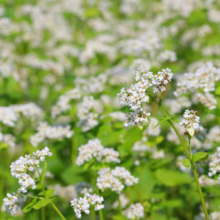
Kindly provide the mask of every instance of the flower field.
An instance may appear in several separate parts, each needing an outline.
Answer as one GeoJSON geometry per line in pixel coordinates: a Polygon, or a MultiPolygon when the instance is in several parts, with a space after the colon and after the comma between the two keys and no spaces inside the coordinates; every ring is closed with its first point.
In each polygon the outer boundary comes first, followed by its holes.
{"type": "Polygon", "coordinates": [[[128,220],[220,220],[220,1],[216,0],[47,0],[19,1],[1,0],[0,5],[0,220],[128,220]]]}

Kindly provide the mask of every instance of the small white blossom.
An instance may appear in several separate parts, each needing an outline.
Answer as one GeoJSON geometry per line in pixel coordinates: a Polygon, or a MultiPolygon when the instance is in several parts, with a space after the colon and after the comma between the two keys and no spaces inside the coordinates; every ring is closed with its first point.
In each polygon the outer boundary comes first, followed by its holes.
{"type": "Polygon", "coordinates": [[[108,163],[113,162],[118,163],[120,162],[119,157],[119,153],[113,149],[111,148],[104,148],[101,144],[100,140],[99,139],[95,139],[93,140],[89,140],[89,142],[85,145],[81,145],[83,146],[79,147],[79,155],[77,158],[76,163],[78,166],[82,165],[86,162],[88,162],[94,158],[98,161],[101,162],[108,163]]]}
{"type": "Polygon", "coordinates": [[[123,211],[123,215],[124,215],[129,219],[133,220],[143,218],[144,216],[144,210],[143,206],[139,203],[135,203],[137,204],[132,204],[129,208],[123,211]]]}
{"type": "Polygon", "coordinates": [[[132,186],[133,184],[137,184],[139,179],[131,175],[130,172],[123,167],[117,167],[113,170],[112,170],[109,168],[103,168],[98,171],[99,177],[98,175],[97,181],[97,185],[99,189],[104,190],[105,188],[109,188],[113,191],[115,191],[119,193],[123,190],[125,186],[123,185],[132,186]]]}
{"type": "Polygon", "coordinates": [[[8,193],[7,194],[7,198],[5,198],[3,199],[4,205],[6,209],[6,211],[12,214],[13,215],[17,214],[15,213],[19,210],[19,206],[20,208],[26,200],[26,196],[25,196],[21,194],[21,190],[19,188],[16,193],[12,193],[14,194],[12,195],[8,193]]]}
{"type": "Polygon", "coordinates": [[[186,110],[183,116],[184,118],[180,124],[180,125],[185,127],[185,131],[187,135],[188,134],[192,137],[194,136],[195,130],[199,128],[199,125],[200,117],[199,117],[195,115],[196,112],[192,110],[186,110]]]}
{"type": "Polygon", "coordinates": [[[82,215],[81,212],[88,214],[90,213],[90,211],[89,209],[91,205],[94,205],[95,207],[95,211],[97,211],[104,208],[104,205],[101,203],[104,201],[103,197],[101,197],[95,194],[92,195],[88,193],[87,192],[83,198],[81,197],[78,199],[76,199],[76,198],[71,201],[71,207],[72,205],[77,218],[81,219],[82,215]]]}

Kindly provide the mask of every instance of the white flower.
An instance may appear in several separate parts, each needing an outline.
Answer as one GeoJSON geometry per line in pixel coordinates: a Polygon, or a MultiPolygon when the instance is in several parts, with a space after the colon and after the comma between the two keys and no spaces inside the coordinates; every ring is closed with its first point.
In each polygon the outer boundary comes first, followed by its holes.
{"type": "MultiPolygon", "coordinates": [[[[214,155],[211,155],[210,157],[211,161],[209,165],[209,170],[210,172],[208,174],[210,177],[214,175],[218,172],[220,171],[220,147],[217,147],[216,151],[215,151],[214,155]]],[[[220,176],[217,178],[220,179],[220,176]]]]}
{"type": "Polygon", "coordinates": [[[83,198],[76,199],[76,198],[71,201],[71,206],[73,206],[74,211],[76,215],[76,217],[80,219],[82,216],[81,212],[88,214],[90,213],[89,209],[91,205],[95,205],[95,211],[97,211],[104,208],[104,205],[101,203],[104,201],[103,197],[101,197],[95,194],[92,195],[88,193],[87,192],[83,198]]]}
{"type": "Polygon", "coordinates": [[[93,140],[89,140],[89,142],[85,145],[83,145],[77,149],[79,149],[79,155],[76,160],[76,164],[79,166],[85,164],[83,163],[88,162],[93,158],[94,158],[98,161],[102,162],[107,163],[113,162],[118,163],[120,162],[119,157],[119,153],[113,149],[111,148],[104,148],[101,144],[100,140],[99,139],[95,139],[93,140]]]}
{"type": "Polygon", "coordinates": [[[8,193],[7,194],[7,198],[5,198],[3,199],[4,205],[6,209],[6,211],[12,213],[10,214],[15,215],[17,211],[18,211],[20,206],[22,206],[23,202],[27,201],[26,200],[26,196],[25,196],[21,194],[21,190],[19,188],[16,193],[12,193],[14,194],[12,195],[8,193]]]}
{"type": "Polygon", "coordinates": [[[180,124],[181,125],[185,127],[185,131],[187,135],[188,134],[192,137],[194,136],[195,130],[199,129],[199,125],[200,117],[196,116],[195,114],[196,112],[192,110],[186,110],[183,116],[184,118],[180,124]]]}
{"type": "Polygon", "coordinates": [[[144,216],[144,210],[143,206],[139,203],[135,203],[137,204],[132,204],[129,208],[123,211],[123,215],[124,215],[129,219],[133,220],[143,218],[144,216]]]}
{"type": "Polygon", "coordinates": [[[99,177],[98,175],[97,181],[97,185],[99,189],[104,190],[105,188],[109,188],[113,191],[115,191],[119,193],[125,188],[124,184],[128,186],[139,183],[138,182],[138,178],[136,178],[130,174],[130,172],[123,167],[117,167],[113,170],[110,170],[110,168],[103,168],[98,171],[99,177]]]}
{"type": "Polygon", "coordinates": [[[68,125],[65,127],[58,125],[60,126],[49,126],[47,122],[41,122],[38,128],[37,127],[38,132],[34,135],[30,137],[30,141],[33,146],[37,146],[40,142],[44,141],[45,138],[52,139],[57,139],[59,140],[65,137],[68,138],[72,137],[72,136],[74,133],[74,131],[70,130],[70,126],[68,125]]]}
{"type": "Polygon", "coordinates": [[[149,117],[151,113],[146,113],[142,108],[142,104],[149,102],[150,98],[150,96],[149,89],[152,88],[154,93],[158,93],[160,96],[160,93],[166,90],[166,86],[171,80],[173,76],[170,69],[163,69],[155,75],[142,67],[144,66],[140,66],[138,71],[136,73],[136,78],[137,83],[126,90],[122,88],[120,93],[117,94],[118,98],[119,96],[120,105],[125,106],[129,106],[132,112],[130,112],[126,115],[127,119],[127,120],[124,125],[127,127],[127,126],[131,126],[133,124],[137,125],[142,129],[143,126],[149,123],[148,115],[149,117]]]}

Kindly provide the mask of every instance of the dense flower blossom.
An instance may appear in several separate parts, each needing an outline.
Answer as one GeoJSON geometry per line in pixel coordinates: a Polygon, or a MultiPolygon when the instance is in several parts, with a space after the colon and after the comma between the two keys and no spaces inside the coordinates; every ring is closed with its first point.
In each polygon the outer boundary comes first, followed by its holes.
{"type": "Polygon", "coordinates": [[[27,191],[27,189],[30,185],[34,190],[36,187],[36,180],[31,177],[28,173],[33,171],[39,167],[40,161],[44,161],[45,160],[45,156],[52,156],[52,153],[50,152],[48,147],[45,147],[42,151],[38,150],[38,151],[33,153],[33,156],[29,155],[25,155],[25,157],[22,157],[22,156],[17,160],[11,164],[10,169],[11,167],[11,172],[12,176],[19,179],[19,183],[21,186],[21,191],[24,193],[28,192],[27,191]]]}
{"type": "Polygon", "coordinates": [[[188,134],[192,137],[194,136],[195,130],[199,128],[199,125],[200,117],[196,116],[195,114],[196,112],[192,110],[186,110],[183,116],[184,118],[180,124],[181,125],[185,127],[185,131],[187,135],[188,134]]]}
{"type": "Polygon", "coordinates": [[[97,211],[104,208],[104,205],[101,203],[104,201],[103,197],[101,197],[95,194],[92,195],[88,193],[87,192],[83,198],[81,197],[78,199],[73,199],[71,202],[71,207],[72,205],[77,218],[81,219],[82,215],[81,212],[88,214],[90,213],[90,206],[93,205],[95,206],[95,211],[97,211]]]}
{"type": "Polygon", "coordinates": [[[102,106],[100,102],[100,101],[95,100],[93,96],[84,96],[82,102],[78,104],[78,107],[77,116],[79,120],[77,124],[78,127],[82,128],[82,131],[85,132],[91,129],[97,125],[98,125],[98,113],[101,113],[102,111],[102,106]]]}
{"type": "Polygon", "coordinates": [[[30,137],[30,141],[32,145],[36,147],[39,143],[44,141],[46,138],[51,139],[61,139],[66,137],[67,138],[71,138],[74,133],[74,131],[70,130],[70,126],[68,125],[64,127],[60,125],[58,126],[49,126],[47,122],[41,122],[39,125],[38,129],[37,127],[38,132],[34,135],[30,137]]]}
{"type": "Polygon", "coordinates": [[[82,145],[82,146],[78,148],[79,152],[79,155],[76,160],[76,164],[79,166],[85,164],[83,163],[88,162],[93,159],[93,158],[99,162],[109,163],[112,162],[119,163],[120,161],[118,152],[111,148],[104,148],[101,143],[99,139],[95,139],[93,140],[89,140],[89,141],[86,145],[82,145]]]}
{"type": "Polygon", "coordinates": [[[63,112],[65,112],[71,108],[71,106],[70,101],[75,99],[79,99],[81,96],[80,90],[77,88],[73,89],[68,91],[64,94],[60,96],[57,102],[52,108],[51,113],[53,118],[54,118],[63,112]]]}
{"type": "Polygon", "coordinates": [[[109,188],[113,191],[115,191],[119,193],[123,190],[125,186],[123,185],[130,186],[131,186],[138,183],[138,178],[136,178],[130,174],[130,172],[123,167],[116,167],[116,168],[112,170],[109,168],[103,168],[98,171],[99,177],[98,175],[97,181],[97,185],[99,189],[104,190],[105,188],[109,188]]]}
{"type": "Polygon", "coordinates": [[[139,203],[135,203],[137,204],[132,204],[129,208],[123,211],[123,215],[124,215],[129,219],[133,220],[143,218],[144,216],[144,210],[143,206],[139,203]]]}
{"type": "Polygon", "coordinates": [[[73,185],[63,186],[59,185],[61,184],[57,184],[49,186],[48,185],[49,188],[54,189],[54,195],[56,195],[65,199],[66,200],[71,201],[73,197],[74,198],[77,197],[77,193],[74,186],[73,185]]]}
{"type": "Polygon", "coordinates": [[[215,82],[220,80],[220,69],[216,68],[211,62],[209,62],[197,69],[195,73],[185,73],[184,76],[179,78],[177,85],[177,89],[174,93],[174,95],[178,97],[179,96],[183,94],[194,93],[195,93],[197,98],[199,101],[210,109],[212,109],[216,108],[217,103],[215,99],[211,93],[209,92],[213,92],[215,89],[215,82]],[[203,93],[200,92],[202,91],[203,93]]]}
{"type": "Polygon", "coordinates": [[[18,117],[13,110],[9,107],[0,107],[0,122],[1,122],[6,125],[9,126],[13,127],[15,124],[15,123],[18,119],[18,117]]]}
{"type": "Polygon", "coordinates": [[[26,196],[22,194],[21,195],[21,191],[19,188],[15,194],[14,192],[12,196],[11,194],[7,193],[7,197],[3,199],[4,205],[6,209],[6,211],[12,214],[13,215],[15,215],[19,208],[20,207],[21,207],[26,200],[26,196]]]}
{"type": "Polygon", "coordinates": [[[120,101],[120,105],[125,106],[129,106],[132,112],[130,112],[126,115],[127,119],[126,123],[125,121],[125,126],[130,126],[133,124],[137,124],[142,129],[143,125],[148,124],[149,121],[148,116],[150,116],[150,113],[146,113],[142,108],[143,103],[145,103],[149,102],[150,98],[150,94],[148,90],[151,88],[153,89],[153,93],[159,94],[160,96],[161,92],[162,92],[166,90],[166,86],[171,80],[173,76],[170,69],[164,69],[160,71],[155,75],[147,70],[142,67],[144,66],[140,66],[138,71],[136,72],[136,76],[135,78],[137,82],[135,85],[131,85],[131,87],[126,90],[122,88],[120,93],[118,93],[118,96],[120,101]]]}
{"type": "MultiPolygon", "coordinates": [[[[210,170],[209,175],[210,177],[216,174],[216,173],[220,171],[220,147],[217,147],[216,151],[215,151],[214,155],[210,156],[211,161],[209,165],[209,172],[210,170]]],[[[217,178],[220,179],[220,177],[217,178]]]]}
{"type": "Polygon", "coordinates": [[[45,156],[52,156],[52,153],[50,152],[48,146],[43,149],[33,153],[33,156],[29,155],[25,155],[25,157],[20,157],[19,159],[12,163],[10,167],[12,176],[18,179],[18,182],[21,187],[18,190],[13,196],[11,194],[7,194],[7,198],[3,199],[6,210],[11,212],[11,214],[16,214],[17,210],[18,212],[18,207],[21,206],[22,202],[26,201],[26,196],[21,193],[26,193],[30,185],[32,189],[36,189],[36,180],[31,173],[37,169],[38,169],[40,162],[45,160],[45,156]]]}

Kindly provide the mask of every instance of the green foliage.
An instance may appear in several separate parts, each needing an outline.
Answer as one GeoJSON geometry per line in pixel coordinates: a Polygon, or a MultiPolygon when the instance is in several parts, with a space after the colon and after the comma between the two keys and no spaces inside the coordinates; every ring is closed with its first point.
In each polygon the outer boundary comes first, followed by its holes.
{"type": "Polygon", "coordinates": [[[189,175],[185,173],[180,173],[182,172],[175,171],[164,169],[158,169],[155,173],[156,178],[160,180],[164,185],[171,187],[176,186],[182,184],[190,183],[191,181],[191,179],[189,175]]]}
{"type": "Polygon", "coordinates": [[[186,158],[181,161],[184,166],[186,167],[190,167],[191,166],[191,162],[190,162],[189,158],[186,158]]]}
{"type": "Polygon", "coordinates": [[[208,153],[204,152],[198,152],[192,155],[192,162],[193,166],[196,162],[202,161],[204,161],[208,160],[208,155],[209,157],[208,153]]]}

